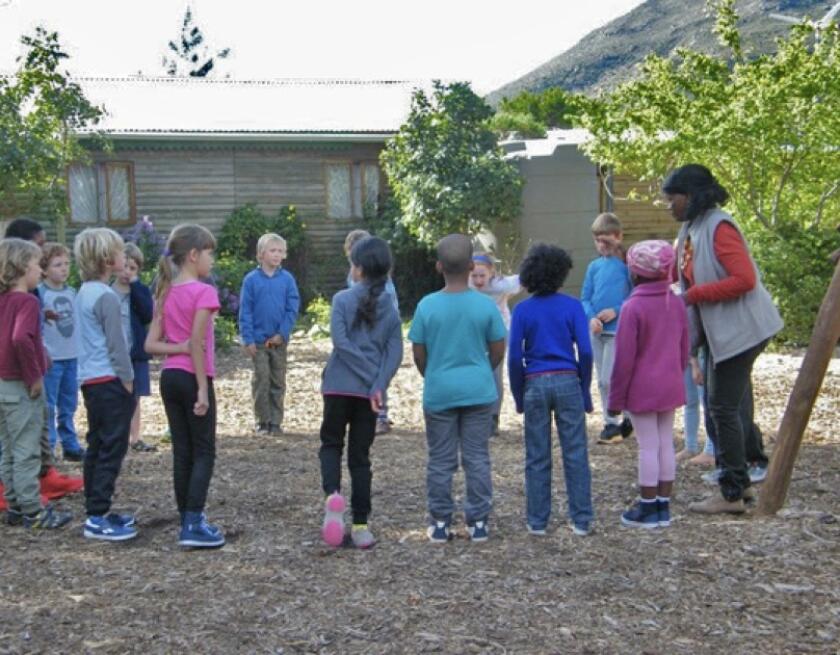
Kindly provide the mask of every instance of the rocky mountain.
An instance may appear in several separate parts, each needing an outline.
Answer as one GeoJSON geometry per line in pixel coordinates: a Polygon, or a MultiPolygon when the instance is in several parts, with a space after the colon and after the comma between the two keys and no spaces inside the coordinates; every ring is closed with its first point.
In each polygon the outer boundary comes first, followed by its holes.
{"type": "MultiPolygon", "coordinates": [[[[708,52],[719,51],[719,46],[712,31],[713,17],[708,11],[705,0],[648,0],[632,11],[591,32],[570,49],[522,77],[489,94],[488,101],[495,105],[502,97],[511,97],[524,90],[535,92],[551,87],[558,86],[570,91],[591,93],[612,86],[632,76],[635,67],[652,51],[665,55],[682,46],[708,52]]],[[[748,50],[765,52],[773,48],[775,38],[789,29],[789,25],[771,17],[772,12],[820,19],[834,3],[827,0],[740,0],[736,2],[743,41],[748,50]]]]}

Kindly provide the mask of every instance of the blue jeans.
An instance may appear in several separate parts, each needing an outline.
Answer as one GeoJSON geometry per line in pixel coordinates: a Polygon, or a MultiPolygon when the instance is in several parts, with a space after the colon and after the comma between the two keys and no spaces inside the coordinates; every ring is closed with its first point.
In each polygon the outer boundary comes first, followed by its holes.
{"type": "Polygon", "coordinates": [[[64,452],[78,452],[81,448],[74,425],[74,415],[77,408],[78,402],[77,359],[54,361],[46,373],[44,379],[44,385],[48,409],[48,423],[50,446],[53,450],[59,438],[64,452]]]}
{"type": "Polygon", "coordinates": [[[528,524],[534,529],[544,529],[548,523],[551,507],[552,465],[551,440],[551,418],[553,412],[561,447],[570,518],[575,525],[586,526],[594,519],[591,496],[591,481],[583,399],[578,375],[548,374],[526,379],[524,397],[524,418],[526,453],[526,463],[525,474],[528,524]]]}
{"type": "Polygon", "coordinates": [[[428,452],[427,475],[427,496],[429,513],[432,520],[449,522],[454,511],[454,503],[452,497],[452,478],[458,467],[460,458],[464,471],[466,487],[466,499],[464,505],[464,512],[467,524],[487,519],[492,507],[492,486],[489,441],[492,430],[492,404],[452,408],[439,412],[425,411],[425,417],[428,452]]]}

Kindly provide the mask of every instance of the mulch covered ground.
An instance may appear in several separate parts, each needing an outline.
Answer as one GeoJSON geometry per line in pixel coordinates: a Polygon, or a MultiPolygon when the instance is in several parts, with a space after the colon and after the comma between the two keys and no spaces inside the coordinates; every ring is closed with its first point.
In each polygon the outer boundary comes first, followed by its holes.
{"type": "MultiPolygon", "coordinates": [[[[217,552],[183,552],[177,546],[177,519],[171,491],[171,454],[164,444],[157,454],[129,454],[119,483],[116,508],[138,511],[141,535],[127,544],[94,543],[81,538],[82,498],[67,500],[77,517],[71,528],[56,534],[29,534],[18,528],[0,527],[0,653],[121,653],[126,651],[224,653],[835,653],[840,647],[840,432],[840,365],[833,363],[800,456],[787,507],[775,519],[699,517],[686,514],[687,503],[712,490],[698,479],[700,471],[681,469],[672,528],[648,532],[621,528],[618,515],[635,496],[635,442],[590,448],[597,522],[592,537],[576,538],[564,523],[565,499],[559,458],[555,456],[555,513],[548,537],[535,539],[524,531],[522,420],[506,406],[502,435],[492,442],[496,504],[489,542],[470,545],[460,524],[455,542],[437,547],[425,539],[425,456],[419,377],[405,361],[392,392],[394,431],[374,444],[374,513],[370,524],[380,541],[373,551],[331,550],[319,543],[321,496],[317,455],[321,402],[316,390],[330,342],[299,339],[291,349],[286,435],[276,439],[252,436],[248,363],[238,352],[222,357],[217,392],[220,400],[219,453],[208,512],[225,530],[229,545],[217,552]]],[[[770,443],[800,361],[794,356],[765,355],[755,375],[758,419],[770,443]]],[[[156,398],[146,405],[146,433],[155,441],[166,425],[156,398]]],[[[601,426],[594,415],[588,425],[593,440],[601,426]]]]}

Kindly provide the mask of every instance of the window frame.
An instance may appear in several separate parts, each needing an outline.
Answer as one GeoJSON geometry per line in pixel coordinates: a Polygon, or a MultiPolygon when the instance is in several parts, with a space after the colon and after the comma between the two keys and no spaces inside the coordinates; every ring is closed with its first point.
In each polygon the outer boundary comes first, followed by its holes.
{"type": "Polygon", "coordinates": [[[382,187],[383,174],[379,162],[375,159],[352,160],[342,159],[340,160],[325,160],[323,168],[323,177],[325,208],[325,216],[328,220],[341,221],[356,221],[367,218],[364,214],[365,208],[366,175],[365,168],[369,166],[375,166],[378,172],[377,189],[377,196],[375,212],[378,213],[381,205],[382,187]],[[329,170],[331,166],[345,166],[348,172],[350,211],[350,217],[334,217],[330,215],[329,170]],[[353,181],[354,167],[358,167],[359,171],[361,197],[361,215],[354,215],[354,190],[353,181]]]}
{"type": "Polygon", "coordinates": [[[76,227],[104,227],[133,225],[136,221],[136,190],[134,170],[134,165],[133,161],[114,160],[94,161],[89,163],[75,162],[66,168],[66,182],[68,210],[68,225],[76,227]],[[95,222],[75,221],[72,212],[70,176],[70,169],[74,166],[82,166],[95,169],[97,188],[97,211],[100,212],[100,201],[103,196],[100,186],[101,182],[104,178],[104,204],[107,215],[104,219],[100,214],[95,222]],[[115,220],[111,216],[111,207],[110,170],[124,168],[127,173],[129,200],[129,213],[126,219],[115,220]]]}

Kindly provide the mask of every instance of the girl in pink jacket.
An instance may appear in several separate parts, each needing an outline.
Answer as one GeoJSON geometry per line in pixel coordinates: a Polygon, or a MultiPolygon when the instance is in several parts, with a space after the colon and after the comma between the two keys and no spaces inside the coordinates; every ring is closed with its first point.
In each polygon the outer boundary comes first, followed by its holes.
{"type": "Polygon", "coordinates": [[[608,410],[611,415],[617,415],[624,410],[629,412],[636,432],[639,449],[638,462],[639,470],[640,500],[621,517],[622,524],[633,527],[652,528],[670,526],[669,502],[676,471],[673,431],[675,409],[685,404],[683,376],[689,357],[689,343],[687,313],[683,301],[670,290],[675,254],[673,247],[665,241],[643,241],[632,246],[627,253],[627,264],[635,287],[623,306],[616,335],[616,355],[610,383],[608,410]]]}

